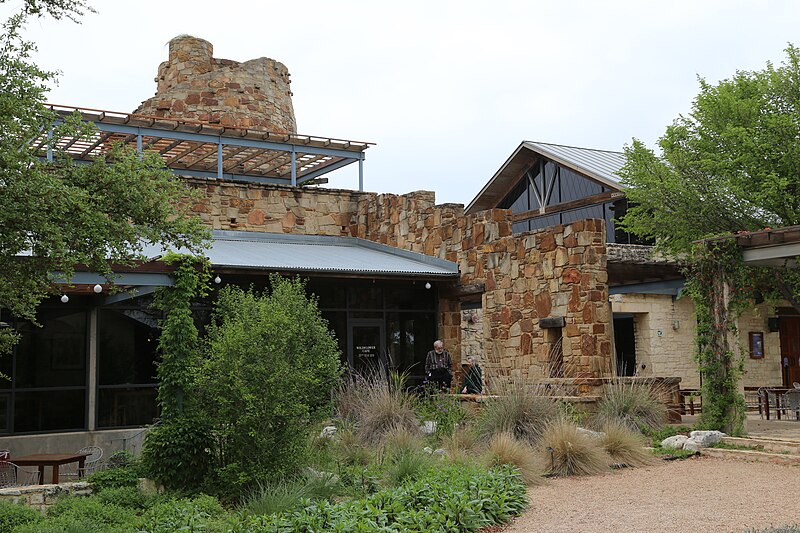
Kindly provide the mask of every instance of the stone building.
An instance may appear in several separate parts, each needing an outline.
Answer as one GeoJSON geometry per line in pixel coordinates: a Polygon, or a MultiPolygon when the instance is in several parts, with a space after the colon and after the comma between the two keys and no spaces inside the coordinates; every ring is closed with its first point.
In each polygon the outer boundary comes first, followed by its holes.
{"type": "MultiPolygon", "coordinates": [[[[214,232],[209,258],[219,284],[265,285],[266,274],[274,272],[305,277],[340,344],[343,360],[356,369],[379,364],[410,373],[412,380],[421,381],[425,355],[434,340],[441,337],[457,364],[471,354],[482,361],[492,388],[507,379],[547,380],[566,396],[592,396],[614,373],[614,295],[609,303],[612,278],[627,267],[612,268],[610,247],[620,241],[608,213],[623,197],[611,179],[555,158],[545,161],[537,151],[522,155],[539,162],[540,178],[529,174],[531,165],[513,158],[468,207],[457,204],[436,205],[434,192],[418,191],[400,195],[307,186],[346,164],[363,165],[368,143],[307,136],[296,133],[287,70],[282,64],[264,58],[241,63],[213,58],[211,44],[194,37],[178,37],[170,43],[169,59],[158,68],[158,92],[132,114],[82,110],[84,119],[96,124],[96,137],[65,144],[74,158],[88,161],[116,141],[160,154],[170,169],[203,195],[189,206],[214,232]],[[509,185],[526,199],[509,201],[509,185]],[[520,209],[542,215],[520,216],[520,209]],[[545,202],[532,203],[536,192],[545,202]]],[[[152,250],[151,260],[136,269],[118,272],[118,283],[130,292],[109,295],[101,277],[81,271],[63,291],[69,302],[54,298],[41,306],[40,329],[23,322],[12,323],[23,335],[13,357],[0,360],[0,369],[13,377],[9,387],[0,388],[0,430],[4,445],[19,453],[52,441],[54,451],[98,444],[106,448],[137,447],[144,427],[156,416],[154,368],[159,317],[148,307],[152,291],[171,282],[169,267],[158,261],[159,250],[152,250]]],[[[650,265],[662,278],[676,279],[674,265],[650,265]]],[[[199,304],[195,316],[200,323],[208,319],[209,308],[199,304]]]]}
{"type": "MultiPolygon", "coordinates": [[[[520,233],[584,218],[604,219],[605,223],[605,266],[612,317],[605,325],[613,330],[614,352],[614,373],[621,376],[662,377],[679,377],[683,389],[699,389],[701,384],[694,356],[696,322],[692,300],[679,294],[684,282],[680,269],[680,261],[656,254],[652,247],[617,228],[616,219],[623,217],[627,209],[624,189],[617,174],[624,162],[623,153],[525,141],[517,148],[467,207],[468,214],[485,209],[501,207],[510,209],[514,233],[520,233]]],[[[744,365],[743,386],[750,388],[791,385],[784,367],[784,352],[800,340],[800,332],[793,325],[795,312],[788,308],[771,309],[764,303],[740,317],[739,327],[744,365]],[[751,355],[748,343],[752,333],[763,340],[763,351],[751,355]]]]}

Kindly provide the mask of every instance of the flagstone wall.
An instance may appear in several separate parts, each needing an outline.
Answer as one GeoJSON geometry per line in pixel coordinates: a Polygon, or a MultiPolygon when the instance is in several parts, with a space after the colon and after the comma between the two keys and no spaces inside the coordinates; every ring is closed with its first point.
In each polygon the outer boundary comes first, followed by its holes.
{"type": "Polygon", "coordinates": [[[452,289],[439,291],[439,333],[458,365],[467,354],[479,355],[490,372],[498,376],[528,378],[541,376],[556,341],[561,337],[565,377],[601,377],[609,374],[611,368],[610,311],[608,300],[604,229],[602,220],[581,221],[512,236],[510,210],[496,209],[465,216],[463,204],[436,205],[434,192],[418,191],[402,195],[380,194],[321,188],[304,188],[195,179],[187,182],[204,193],[190,208],[212,228],[281,233],[352,236],[452,261],[459,265],[461,287],[482,285],[482,354],[462,346],[462,315],[459,297],[452,289]],[[560,318],[564,319],[564,327],[546,331],[538,323],[543,318],[560,318]]]}

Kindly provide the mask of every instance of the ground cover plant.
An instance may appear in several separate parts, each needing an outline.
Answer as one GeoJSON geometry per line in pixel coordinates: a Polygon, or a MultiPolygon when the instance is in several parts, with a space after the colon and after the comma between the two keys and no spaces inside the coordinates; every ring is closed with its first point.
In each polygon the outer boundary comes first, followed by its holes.
{"type": "Polygon", "coordinates": [[[235,532],[286,531],[436,531],[463,532],[476,531],[485,526],[502,524],[526,508],[525,485],[516,471],[508,466],[490,470],[460,465],[430,471],[423,477],[391,489],[382,490],[364,498],[337,503],[309,502],[297,511],[268,516],[252,516],[243,518],[231,529],[235,532]]]}

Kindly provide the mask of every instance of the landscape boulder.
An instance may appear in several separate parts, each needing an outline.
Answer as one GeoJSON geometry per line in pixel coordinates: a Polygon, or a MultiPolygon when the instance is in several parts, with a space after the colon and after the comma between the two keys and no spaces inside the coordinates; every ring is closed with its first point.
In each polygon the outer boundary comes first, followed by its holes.
{"type": "Polygon", "coordinates": [[[661,447],[667,449],[674,449],[679,450],[684,449],[684,445],[688,439],[688,437],[684,435],[676,435],[664,439],[661,443],[661,447]]]}
{"type": "Polygon", "coordinates": [[[701,447],[706,447],[712,444],[719,443],[726,434],[719,431],[692,431],[689,436],[691,440],[697,443],[701,447]]]}

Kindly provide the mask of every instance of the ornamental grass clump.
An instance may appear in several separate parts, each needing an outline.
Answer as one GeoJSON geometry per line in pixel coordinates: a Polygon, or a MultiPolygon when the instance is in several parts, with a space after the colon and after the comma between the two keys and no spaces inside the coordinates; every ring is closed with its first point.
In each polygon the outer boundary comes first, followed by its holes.
{"type": "Polygon", "coordinates": [[[646,443],[644,437],[639,433],[634,431],[618,420],[609,420],[604,425],[602,429],[603,434],[599,441],[614,464],[633,467],[649,465],[653,463],[653,457],[645,448],[646,443]]]}
{"type": "Polygon", "coordinates": [[[415,411],[416,398],[403,385],[403,376],[392,376],[391,380],[383,370],[377,370],[368,375],[351,381],[356,385],[356,390],[351,392],[352,408],[350,416],[356,424],[358,437],[365,443],[372,444],[379,444],[385,435],[394,428],[403,428],[413,431],[418,430],[419,424],[415,411]]]}
{"type": "Polygon", "coordinates": [[[490,441],[485,456],[487,466],[511,465],[517,468],[528,485],[535,485],[540,484],[545,480],[542,476],[544,472],[540,459],[534,452],[533,448],[526,442],[517,438],[509,432],[502,432],[493,436],[490,441]]]}
{"type": "Polygon", "coordinates": [[[598,427],[611,420],[618,420],[633,430],[641,432],[648,432],[663,427],[667,420],[667,410],[665,404],[660,398],[663,392],[658,385],[651,381],[635,382],[629,378],[614,380],[604,387],[603,395],[597,404],[597,411],[598,427]]]}
{"type": "Polygon", "coordinates": [[[584,432],[580,432],[577,426],[568,420],[556,419],[546,426],[539,444],[539,455],[548,474],[557,476],[594,475],[602,472],[608,469],[609,459],[596,437],[584,432]]]}
{"type": "Polygon", "coordinates": [[[488,441],[492,436],[506,432],[513,434],[516,438],[527,441],[532,444],[539,438],[545,426],[551,421],[558,417],[559,413],[557,402],[553,399],[550,390],[537,384],[529,385],[518,382],[512,382],[499,391],[497,397],[488,399],[484,402],[482,411],[478,416],[476,423],[478,434],[484,441],[488,441]]]}

